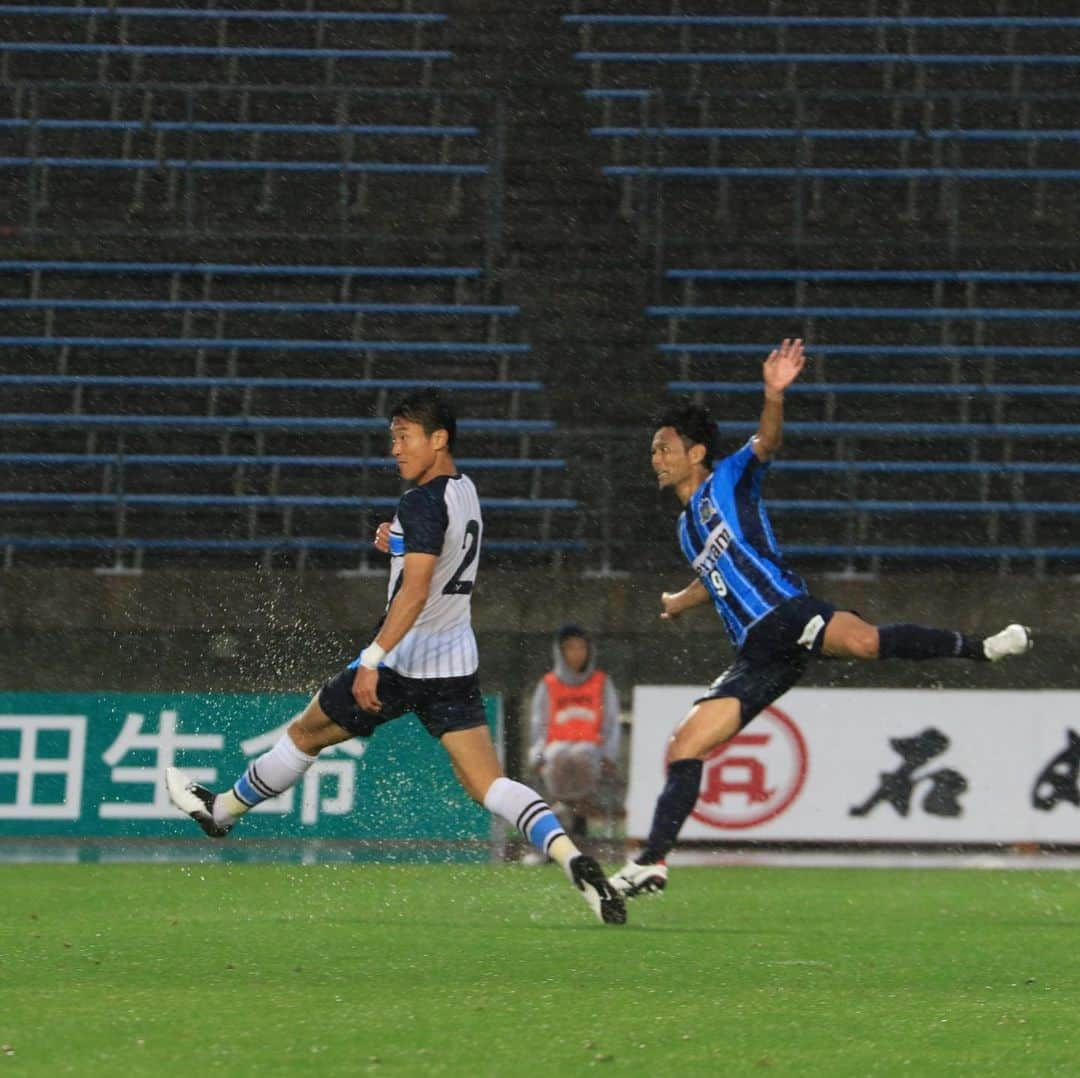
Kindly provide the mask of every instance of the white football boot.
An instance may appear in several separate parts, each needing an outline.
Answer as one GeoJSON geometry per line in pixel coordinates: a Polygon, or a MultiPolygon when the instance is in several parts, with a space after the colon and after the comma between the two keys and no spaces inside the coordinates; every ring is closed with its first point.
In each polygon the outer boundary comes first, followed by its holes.
{"type": "Polygon", "coordinates": [[[632,898],[644,893],[661,893],[666,886],[668,871],[666,863],[661,861],[653,864],[640,864],[631,860],[626,863],[616,874],[609,878],[609,882],[613,888],[625,898],[632,898]]]}
{"type": "Polygon", "coordinates": [[[1029,627],[1014,623],[1009,625],[998,633],[984,639],[983,644],[983,650],[986,658],[993,662],[997,662],[1007,657],[1024,654],[1030,651],[1034,645],[1029,627]]]}
{"type": "Polygon", "coordinates": [[[223,838],[232,827],[219,825],[214,819],[213,810],[215,795],[208,789],[192,781],[179,768],[171,767],[165,769],[165,783],[171,801],[179,810],[192,818],[201,828],[207,836],[214,838],[223,838]]]}

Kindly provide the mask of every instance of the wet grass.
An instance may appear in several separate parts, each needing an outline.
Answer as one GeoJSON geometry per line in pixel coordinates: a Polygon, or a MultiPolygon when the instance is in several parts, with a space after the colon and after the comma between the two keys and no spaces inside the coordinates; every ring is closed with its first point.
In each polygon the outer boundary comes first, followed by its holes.
{"type": "Polygon", "coordinates": [[[1076,1071],[1080,1001],[1080,882],[1068,872],[726,868],[676,870],[666,896],[636,901],[624,929],[599,926],[556,869],[509,866],[21,865],[0,867],[0,1075],[288,1075],[572,1075],[589,1073],[890,1075],[895,1074],[1066,1075],[1076,1071]]]}

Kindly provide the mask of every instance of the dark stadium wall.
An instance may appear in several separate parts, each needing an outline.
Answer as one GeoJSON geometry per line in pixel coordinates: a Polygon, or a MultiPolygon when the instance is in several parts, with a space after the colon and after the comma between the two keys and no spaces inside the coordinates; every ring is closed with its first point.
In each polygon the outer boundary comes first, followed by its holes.
{"type": "MultiPolygon", "coordinates": [[[[385,601],[385,578],[262,572],[179,573],[166,570],[119,576],[76,571],[15,571],[0,573],[0,690],[98,691],[311,691],[348,661],[368,641],[385,601]]],[[[603,664],[615,680],[627,708],[635,683],[702,684],[720,673],[732,655],[719,619],[703,608],[670,625],[657,619],[659,590],[679,586],[685,573],[599,578],[573,574],[485,573],[474,602],[484,687],[514,699],[526,692],[549,665],[551,634],[562,622],[578,621],[595,632],[603,664]]],[[[865,664],[822,662],[812,667],[805,684],[821,685],[976,688],[1080,688],[1080,581],[1068,578],[1036,580],[984,575],[936,574],[859,580],[811,579],[815,592],[876,622],[913,621],[988,634],[1017,619],[1033,626],[1037,647],[1025,661],[998,667],[949,662],[865,664]]]]}

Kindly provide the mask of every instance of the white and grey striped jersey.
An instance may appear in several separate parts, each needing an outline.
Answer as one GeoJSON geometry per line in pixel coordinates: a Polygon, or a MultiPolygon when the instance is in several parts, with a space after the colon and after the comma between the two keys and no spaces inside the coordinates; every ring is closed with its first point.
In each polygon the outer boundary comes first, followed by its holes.
{"type": "Polygon", "coordinates": [[[458,677],[473,674],[478,668],[478,652],[471,624],[471,596],[476,578],[482,535],[482,520],[476,487],[466,475],[441,476],[406,492],[401,499],[390,530],[391,571],[388,592],[388,606],[402,585],[405,554],[418,552],[438,555],[427,601],[407,635],[385,656],[384,663],[404,676],[416,678],[458,677]]]}

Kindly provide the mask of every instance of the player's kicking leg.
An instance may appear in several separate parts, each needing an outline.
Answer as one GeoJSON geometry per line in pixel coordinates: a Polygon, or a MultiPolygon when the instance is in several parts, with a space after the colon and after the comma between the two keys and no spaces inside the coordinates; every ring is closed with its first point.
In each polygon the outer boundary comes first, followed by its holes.
{"type": "Polygon", "coordinates": [[[1014,623],[986,638],[957,631],[904,623],[874,626],[850,611],[837,611],[828,622],[823,635],[822,653],[825,657],[847,659],[885,659],[920,660],[947,658],[997,662],[1029,652],[1034,645],[1031,630],[1022,624],[1014,623]]]}
{"type": "Polygon", "coordinates": [[[627,918],[623,897],[606,877],[596,860],[578,849],[546,802],[534,789],[504,776],[488,730],[485,725],[446,732],[440,739],[449,756],[462,786],[471,797],[521,832],[540,854],[558,863],[596,917],[605,924],[623,924],[627,918]]]}
{"type": "MultiPolygon", "coordinates": [[[[735,735],[741,727],[742,703],[730,695],[698,700],[684,719],[669,742],[667,754],[667,779],[656,804],[648,838],[642,851],[608,879],[611,886],[626,899],[663,892],[667,884],[668,870],[665,858],[676,842],[680,830],[693,809],[698,797],[704,760],[714,749],[735,735]]],[[[711,691],[732,691],[720,684],[730,684],[746,677],[745,671],[736,666],[733,673],[720,678],[711,691]]]]}
{"type": "Polygon", "coordinates": [[[223,838],[247,812],[257,804],[286,791],[298,782],[315,761],[321,749],[348,739],[354,735],[329,718],[314,697],[300,716],[268,751],[252,761],[230,789],[218,794],[193,781],[176,767],[165,769],[165,783],[170,799],[175,807],[195,821],[208,837],[223,838]]]}

